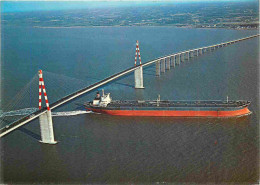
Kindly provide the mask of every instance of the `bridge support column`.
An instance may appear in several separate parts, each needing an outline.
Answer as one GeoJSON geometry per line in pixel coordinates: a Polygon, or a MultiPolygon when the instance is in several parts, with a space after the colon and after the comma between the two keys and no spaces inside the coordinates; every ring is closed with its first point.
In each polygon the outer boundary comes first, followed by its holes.
{"type": "Polygon", "coordinates": [[[193,59],[194,55],[194,51],[191,52],[191,56],[193,59]]]}
{"type": "Polygon", "coordinates": [[[199,52],[202,56],[203,50],[204,49],[201,49],[200,48],[199,52]]]}
{"type": "Polygon", "coordinates": [[[54,139],[53,125],[51,112],[49,109],[48,111],[40,116],[39,115],[40,128],[41,136],[41,140],[40,142],[48,144],[55,144],[57,143],[54,139]]]}
{"type": "Polygon", "coordinates": [[[170,57],[169,57],[167,58],[166,59],[166,70],[170,70],[170,57]]]}
{"type": "Polygon", "coordinates": [[[135,87],[136,89],[140,89],[144,88],[143,83],[143,69],[142,65],[136,69],[134,73],[135,79],[135,87]]]}
{"type": "Polygon", "coordinates": [[[175,68],[175,55],[171,57],[171,66],[175,68]]]}
{"type": "Polygon", "coordinates": [[[156,76],[160,76],[160,69],[161,71],[160,66],[160,60],[157,60],[156,63],[156,76]]]}
{"type": "Polygon", "coordinates": [[[198,52],[196,52],[196,56],[199,56],[199,50],[195,50],[198,52]]]}
{"type": "Polygon", "coordinates": [[[179,54],[178,61],[179,66],[181,62],[181,54],[179,54]]]}
{"type": "Polygon", "coordinates": [[[40,142],[48,144],[55,144],[57,143],[54,139],[53,123],[52,120],[51,109],[50,109],[46,91],[43,79],[43,75],[42,70],[39,70],[38,74],[39,76],[39,110],[40,110],[42,106],[41,102],[42,103],[41,99],[42,93],[41,91],[43,90],[47,111],[48,112],[46,112],[39,116],[40,129],[41,135],[41,140],[40,142]]]}
{"type": "Polygon", "coordinates": [[[190,56],[190,52],[187,52],[187,60],[189,60],[190,56]]]}
{"type": "Polygon", "coordinates": [[[161,72],[164,73],[165,73],[165,59],[162,59],[161,64],[161,72]]]}

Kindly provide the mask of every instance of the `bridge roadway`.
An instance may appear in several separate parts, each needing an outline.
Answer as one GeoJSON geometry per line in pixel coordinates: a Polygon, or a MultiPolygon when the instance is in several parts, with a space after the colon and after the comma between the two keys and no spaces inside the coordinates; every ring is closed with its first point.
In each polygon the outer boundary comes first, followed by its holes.
{"type": "MultiPolygon", "coordinates": [[[[104,79],[91,85],[73,93],[68,95],[57,101],[51,104],[50,107],[51,110],[56,108],[86,93],[96,89],[106,84],[123,76],[134,71],[135,70],[141,66],[139,65],[127,69],[104,79]]],[[[0,129],[0,137],[2,137],[22,126],[37,118],[41,115],[45,113],[48,109],[46,107],[34,112],[29,115],[18,120],[0,129]]],[[[157,59],[149,61],[141,65],[143,66],[147,66],[152,64],[156,62],[157,61],[163,60],[170,57],[187,53],[201,50],[205,49],[209,49],[217,47],[222,47],[227,45],[233,43],[244,40],[259,36],[260,36],[260,34],[256,34],[258,35],[255,35],[239,39],[222,43],[205,47],[198,48],[184,51],[165,56],[157,58],[157,59]]]]}

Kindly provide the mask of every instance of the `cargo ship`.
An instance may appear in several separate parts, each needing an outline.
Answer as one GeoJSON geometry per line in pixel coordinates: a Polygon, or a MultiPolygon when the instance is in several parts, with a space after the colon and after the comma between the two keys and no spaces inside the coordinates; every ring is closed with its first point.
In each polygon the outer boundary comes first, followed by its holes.
{"type": "Polygon", "coordinates": [[[229,100],[223,101],[218,100],[214,101],[203,100],[197,101],[170,101],[160,100],[160,96],[158,96],[157,100],[136,101],[132,100],[121,101],[119,100],[112,100],[110,93],[105,94],[103,90],[102,97],[98,91],[95,98],[93,101],[85,103],[85,108],[89,111],[113,115],[124,116],[149,116],[182,117],[237,117],[247,115],[251,113],[248,107],[251,101],[246,101],[242,100],[234,101],[229,100]]]}

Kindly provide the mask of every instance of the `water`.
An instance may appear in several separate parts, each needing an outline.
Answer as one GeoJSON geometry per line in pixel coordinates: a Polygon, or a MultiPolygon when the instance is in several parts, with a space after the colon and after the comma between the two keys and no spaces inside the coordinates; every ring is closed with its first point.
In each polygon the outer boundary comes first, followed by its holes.
{"type": "MultiPolygon", "coordinates": [[[[51,146],[39,143],[40,135],[38,119],[2,139],[1,165],[3,174],[2,181],[12,183],[50,183],[130,183],[173,182],[221,183],[225,182],[244,183],[256,182],[258,178],[258,142],[259,103],[257,90],[258,84],[258,38],[254,38],[219,49],[188,61],[158,77],[155,76],[155,66],[144,69],[144,90],[134,90],[133,74],[128,76],[104,87],[105,91],[110,92],[113,99],[156,99],[159,93],[162,99],[195,100],[225,99],[227,95],[232,99],[243,99],[252,101],[250,108],[252,115],[245,117],[228,119],[184,118],[160,118],[120,117],[98,114],[84,114],[72,116],[53,117],[55,137],[59,144],[51,146]]],[[[89,81],[91,83],[134,65],[135,41],[139,39],[141,55],[143,62],[168,54],[183,50],[205,46],[256,34],[254,30],[196,29],[192,29],[165,27],[104,27],[82,28],[49,28],[9,27],[2,28],[2,54],[3,95],[2,102],[7,102],[36,74],[38,69],[89,81]]],[[[55,111],[65,110],[70,111],[78,110],[82,108],[73,102],[55,111]]],[[[81,103],[93,98],[95,91],[75,101],[81,103]]]]}

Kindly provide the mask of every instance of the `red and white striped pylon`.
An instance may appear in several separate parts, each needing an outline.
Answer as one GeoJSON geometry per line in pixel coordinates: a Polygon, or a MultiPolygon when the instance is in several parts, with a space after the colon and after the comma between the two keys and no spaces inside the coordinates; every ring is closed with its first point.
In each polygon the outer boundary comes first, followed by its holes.
{"type": "Polygon", "coordinates": [[[139,43],[137,39],[136,43],[136,47],[135,60],[135,65],[136,67],[137,59],[137,55],[138,53],[140,64],[141,66],[141,58],[140,54],[139,43]]]}
{"type": "Polygon", "coordinates": [[[50,111],[50,109],[49,105],[46,91],[44,83],[43,78],[42,70],[39,70],[39,108],[40,110],[42,106],[41,105],[42,101],[41,96],[42,94],[41,89],[42,87],[45,99],[47,110],[50,111]]]}

